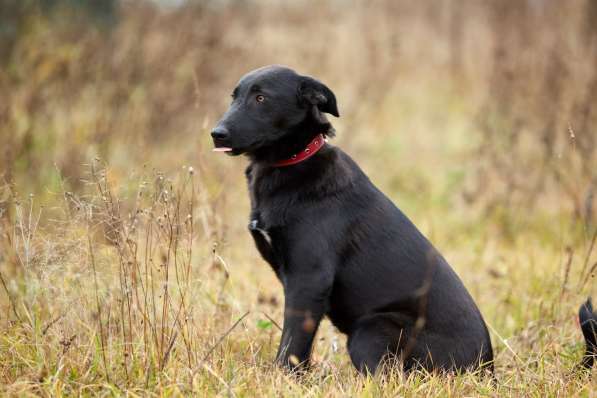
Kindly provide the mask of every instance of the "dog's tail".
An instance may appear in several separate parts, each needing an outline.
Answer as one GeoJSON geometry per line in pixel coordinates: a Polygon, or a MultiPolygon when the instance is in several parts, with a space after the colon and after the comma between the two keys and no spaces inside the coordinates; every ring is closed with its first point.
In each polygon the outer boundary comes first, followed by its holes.
{"type": "Polygon", "coordinates": [[[594,313],[591,298],[589,297],[586,302],[581,305],[579,311],[579,321],[582,332],[583,333],[586,345],[586,351],[580,366],[589,369],[592,367],[596,359],[597,353],[597,312],[594,313]]]}

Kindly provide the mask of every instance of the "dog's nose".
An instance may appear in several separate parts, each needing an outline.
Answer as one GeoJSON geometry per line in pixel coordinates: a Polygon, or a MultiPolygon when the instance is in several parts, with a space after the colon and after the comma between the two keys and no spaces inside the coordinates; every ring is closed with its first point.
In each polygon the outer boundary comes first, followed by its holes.
{"type": "Polygon", "coordinates": [[[219,126],[218,126],[212,130],[211,135],[214,139],[224,139],[228,138],[230,134],[226,128],[219,126]]]}

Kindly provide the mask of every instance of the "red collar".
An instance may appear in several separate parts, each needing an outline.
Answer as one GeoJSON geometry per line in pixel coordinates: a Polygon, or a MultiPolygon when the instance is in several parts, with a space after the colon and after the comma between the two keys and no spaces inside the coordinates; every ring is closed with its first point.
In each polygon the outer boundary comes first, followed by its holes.
{"type": "Polygon", "coordinates": [[[305,149],[287,159],[275,162],[274,166],[278,167],[282,167],[296,164],[301,162],[309,158],[315,154],[324,146],[325,142],[325,138],[323,134],[319,134],[307,145],[305,149]]]}

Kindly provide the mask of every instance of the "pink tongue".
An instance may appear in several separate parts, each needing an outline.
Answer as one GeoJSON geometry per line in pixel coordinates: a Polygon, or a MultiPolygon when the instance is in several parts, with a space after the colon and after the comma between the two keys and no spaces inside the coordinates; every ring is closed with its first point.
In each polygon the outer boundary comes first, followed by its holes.
{"type": "Polygon", "coordinates": [[[225,152],[232,151],[232,148],[228,147],[217,147],[212,149],[214,150],[212,151],[217,152],[225,152]]]}

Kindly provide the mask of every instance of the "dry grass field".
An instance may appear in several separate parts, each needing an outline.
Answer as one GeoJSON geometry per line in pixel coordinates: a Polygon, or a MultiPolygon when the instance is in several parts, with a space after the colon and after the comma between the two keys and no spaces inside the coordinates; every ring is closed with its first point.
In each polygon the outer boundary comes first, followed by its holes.
{"type": "Polygon", "coordinates": [[[597,4],[594,0],[452,1],[284,1],[108,2],[93,11],[93,1],[0,1],[0,396],[294,396],[298,397],[461,396],[597,396],[597,378],[575,371],[585,347],[575,317],[580,303],[590,295],[597,296],[597,4]],[[246,229],[249,207],[243,171],[248,161],[212,152],[209,131],[228,104],[230,92],[241,75],[257,66],[282,63],[319,78],[335,91],[342,117],[333,121],[338,136],[330,144],[341,146],[414,222],[452,264],[475,299],[489,326],[495,352],[496,381],[478,376],[390,372],[372,377],[360,377],[349,362],[344,337],[325,320],[316,337],[313,371],[299,379],[273,366],[283,308],[282,288],[267,264],[261,259],[246,229]]]}

